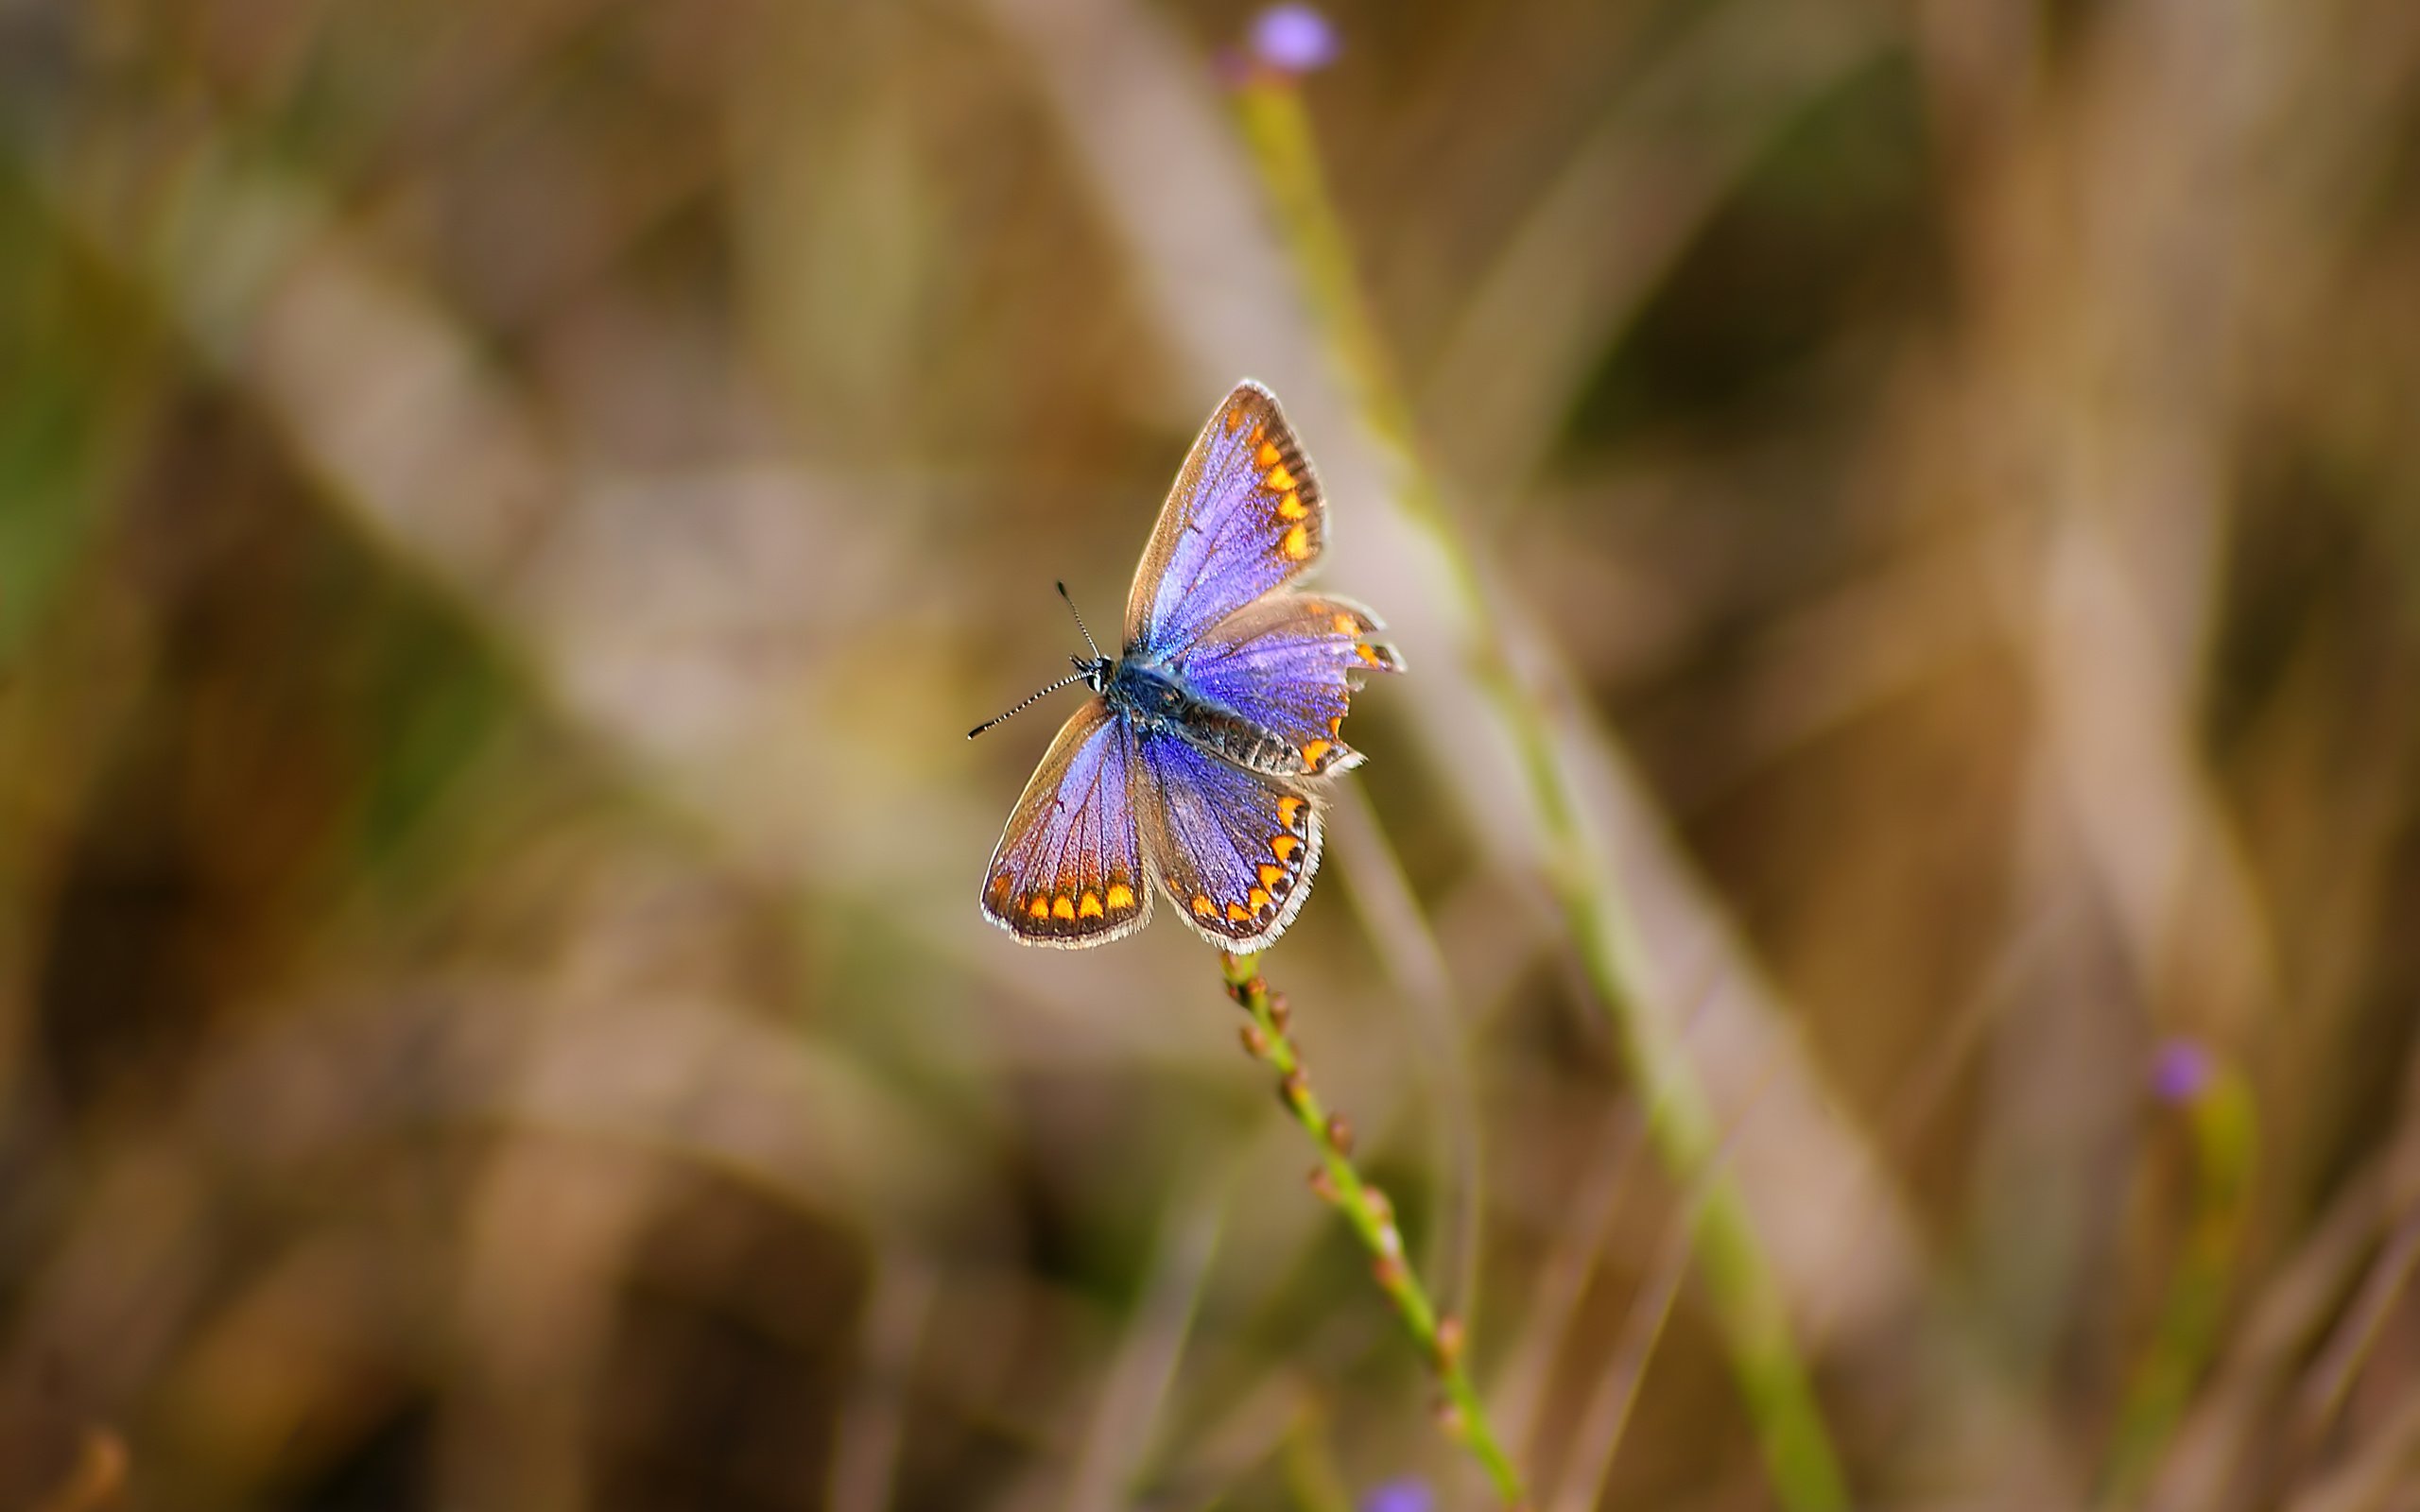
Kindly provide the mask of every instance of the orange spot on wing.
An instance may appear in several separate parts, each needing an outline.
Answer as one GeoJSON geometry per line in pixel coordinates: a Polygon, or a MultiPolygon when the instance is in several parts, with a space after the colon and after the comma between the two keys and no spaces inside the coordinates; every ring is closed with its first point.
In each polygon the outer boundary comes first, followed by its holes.
{"type": "Polygon", "coordinates": [[[1245,418],[1243,409],[1239,406],[1226,410],[1223,419],[1224,429],[1231,435],[1240,428],[1245,418]]]}
{"type": "Polygon", "coordinates": [[[1333,743],[1326,740],[1314,740],[1302,747],[1302,755],[1306,765],[1316,768],[1320,764],[1322,759],[1332,747],[1333,743]]]}
{"type": "Polygon", "coordinates": [[[1287,796],[1279,799],[1278,808],[1281,824],[1290,831],[1295,827],[1298,814],[1305,804],[1305,800],[1298,797],[1287,796]]]}
{"type": "Polygon", "coordinates": [[[1113,884],[1108,889],[1106,902],[1110,909],[1125,909],[1134,906],[1135,898],[1132,889],[1124,884],[1113,884]]]}
{"type": "Polygon", "coordinates": [[[1255,422],[1247,439],[1248,444],[1256,447],[1261,444],[1265,432],[1265,427],[1261,423],[1255,422]]]}
{"type": "Polygon", "coordinates": [[[1262,864],[1257,868],[1257,873],[1264,886],[1273,890],[1284,880],[1285,872],[1283,868],[1270,864],[1262,864]]]}
{"type": "Polygon", "coordinates": [[[1212,917],[1216,911],[1212,901],[1205,895],[1197,894],[1191,901],[1191,909],[1198,917],[1206,918],[1212,917]]]}
{"type": "Polygon", "coordinates": [[[1327,727],[1332,736],[1340,739],[1340,727],[1343,715],[1340,714],[1329,719],[1327,727]]]}
{"type": "Polygon", "coordinates": [[[1284,492],[1295,490],[1298,482],[1287,469],[1280,465],[1270,468],[1265,474],[1263,479],[1264,485],[1273,491],[1284,492]]]}
{"type": "Polygon", "coordinates": [[[1359,627],[1357,619],[1350,613],[1339,612],[1334,618],[1333,624],[1338,632],[1348,635],[1357,634],[1359,627]]]}
{"type": "Polygon", "coordinates": [[[1036,919],[1046,919],[1050,913],[1050,905],[1048,900],[1044,896],[1037,894],[1031,900],[1027,910],[1029,916],[1036,919]]]}
{"type": "Polygon", "coordinates": [[[1275,467],[1281,462],[1282,455],[1273,442],[1263,441],[1255,454],[1255,462],[1264,469],[1275,467]]]}
{"type": "Polygon", "coordinates": [[[1053,901],[1050,911],[1053,917],[1062,920],[1072,920],[1077,917],[1073,899],[1062,894],[1053,901]]]}
{"type": "Polygon", "coordinates": [[[1292,834],[1280,834],[1272,839],[1270,843],[1271,850],[1281,861],[1289,860],[1294,850],[1298,849],[1302,842],[1292,834]]]}
{"type": "Polygon", "coordinates": [[[1357,646],[1357,653],[1362,660],[1371,666],[1383,668],[1387,664],[1385,657],[1374,647],[1366,644],[1357,646]]]}
{"type": "Polygon", "coordinates": [[[1250,892],[1247,899],[1251,911],[1256,914],[1267,906],[1270,900],[1270,895],[1266,889],[1254,886],[1250,892]]]}
{"type": "Polygon", "coordinates": [[[1309,512],[1308,507],[1302,503],[1298,492],[1288,490],[1278,507],[1278,513],[1281,518],[1291,520],[1304,520],[1309,512]]]}
{"type": "Polygon", "coordinates": [[[1305,525],[1298,523],[1291,527],[1283,539],[1282,547],[1284,555],[1292,559],[1301,560],[1309,554],[1309,540],[1305,525]]]}
{"type": "Polygon", "coordinates": [[[1077,911],[1079,918],[1101,918],[1105,914],[1099,896],[1091,890],[1085,890],[1079,902],[1077,911]]]}
{"type": "Polygon", "coordinates": [[[1231,902],[1226,905],[1225,912],[1229,920],[1236,922],[1248,921],[1252,916],[1250,911],[1241,902],[1231,902]]]}

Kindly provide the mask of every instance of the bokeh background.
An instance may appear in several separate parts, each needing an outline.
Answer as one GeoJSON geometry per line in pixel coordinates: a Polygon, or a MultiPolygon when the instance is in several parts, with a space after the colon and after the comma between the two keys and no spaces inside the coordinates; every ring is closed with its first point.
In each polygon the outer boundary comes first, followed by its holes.
{"type": "Polygon", "coordinates": [[[1071,695],[970,745],[961,732],[1062,669],[1075,641],[1050,582],[1111,622],[1154,509],[1201,417],[1246,372],[1284,395],[1335,500],[1329,581],[1394,621],[1413,671],[1364,695],[1320,891],[1268,966],[1437,1290],[1471,1320],[1474,1371],[1543,1508],[1753,1509],[1778,1504],[1685,1260],[1695,1181],[1649,1154],[1636,1083],[1541,868],[1551,849],[1474,669],[1474,635],[1501,647],[1557,726],[1657,985],[1647,996],[1705,1084],[1859,1507],[2420,1508],[2420,9],[2405,0],[1336,2],[1334,60],[1298,82],[1365,299],[1452,529],[1424,536],[1236,126],[1253,11],[1204,0],[523,0],[475,7],[397,0],[0,4],[0,1506],[49,1508],[1400,1508],[1484,1504],[1357,1250],[1300,1179],[1310,1155],[1236,1045],[1209,952],[1174,925],[1084,954],[1020,951],[973,907],[996,830],[1071,695]],[[1456,580],[1483,585],[1482,624],[1443,612],[1456,580]]]}

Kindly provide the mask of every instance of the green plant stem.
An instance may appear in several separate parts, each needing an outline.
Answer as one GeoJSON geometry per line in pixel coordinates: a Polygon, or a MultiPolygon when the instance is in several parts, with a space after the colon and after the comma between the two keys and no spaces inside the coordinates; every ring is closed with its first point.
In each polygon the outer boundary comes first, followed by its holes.
{"type": "Polygon", "coordinates": [[[1446,566],[1473,671],[1518,751],[1545,839],[1547,870],[1590,986],[1608,1015],[1649,1108],[1649,1131],[1660,1160],[1684,1187],[1704,1186],[1694,1232],[1697,1271],[1776,1493],[1789,1512],[1842,1512],[1850,1499],[1773,1270],[1736,1180],[1714,1165],[1721,1140],[1716,1116],[1671,1025],[1652,1003],[1645,947],[1607,860],[1585,838],[1573,779],[1542,695],[1526,684],[1499,641],[1480,628],[1495,622],[1487,588],[1414,444],[1415,425],[1361,294],[1347,240],[1320,167],[1308,116],[1293,79],[1264,74],[1236,92],[1242,129],[1316,318],[1369,427],[1388,451],[1399,507],[1446,566]]]}
{"type": "Polygon", "coordinates": [[[2221,1338],[2227,1292],[2240,1250],[2257,1143],[2256,1118],[2251,1091],[2239,1072],[2226,1066],[2181,1110],[2194,1162],[2192,1213],[2152,1339],[2135,1371],[2113,1434],[2099,1504],[2110,1508],[2136,1505],[2221,1338]]]}
{"type": "Polygon", "coordinates": [[[1278,1072],[1281,1099],[1319,1150],[1321,1164],[1314,1177],[1314,1189],[1339,1210],[1372,1258],[1374,1278],[1391,1300],[1444,1393],[1444,1427],[1478,1460],[1506,1506],[1525,1509],[1529,1503],[1518,1473],[1495,1434],[1464,1366],[1465,1331],[1457,1318],[1438,1311],[1406,1256],[1402,1236],[1385,1194],[1359,1175],[1352,1160],[1348,1127],[1321,1102],[1288,1029],[1288,1015],[1257,971],[1257,956],[1220,954],[1228,993],[1252,1018],[1242,1039],[1248,1052],[1278,1072]]]}

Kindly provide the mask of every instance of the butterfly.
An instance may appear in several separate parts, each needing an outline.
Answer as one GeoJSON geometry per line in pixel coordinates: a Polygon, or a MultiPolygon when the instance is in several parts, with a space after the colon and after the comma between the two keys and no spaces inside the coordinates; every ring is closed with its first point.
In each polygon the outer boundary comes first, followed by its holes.
{"type": "Polygon", "coordinates": [[[1198,436],[1161,510],[1129,595],[1120,657],[1103,656],[1076,616],[1092,656],[1070,657],[1076,670],[998,718],[1080,680],[1094,695],[1061,729],[1011,815],[986,872],[979,898],[983,915],[1023,942],[1068,949],[1097,945],[1140,930],[1163,890],[1184,922],[1215,946],[1242,954],[1272,945],[1303,908],[1322,853],[1322,800],[1314,784],[1362,761],[1340,735],[1350,699],[1369,671],[1403,671],[1401,654],[1371,637],[1384,626],[1361,604],[1291,587],[1319,558],[1326,539],[1326,506],[1317,480],[1272,393],[1248,379],[1230,393],[1198,436]]]}

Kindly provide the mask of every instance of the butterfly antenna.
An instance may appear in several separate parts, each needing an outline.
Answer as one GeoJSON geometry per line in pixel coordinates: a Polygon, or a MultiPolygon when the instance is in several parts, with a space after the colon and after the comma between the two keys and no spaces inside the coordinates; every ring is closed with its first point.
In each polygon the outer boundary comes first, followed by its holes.
{"type": "Polygon", "coordinates": [[[1056,585],[1059,593],[1066,603],[1077,623],[1080,632],[1096,660],[1100,659],[1102,654],[1091,636],[1063,582],[1059,580],[1056,585]]]}
{"type": "Polygon", "coordinates": [[[1001,714],[980,724],[970,730],[967,736],[970,740],[1018,713],[1047,696],[1084,679],[1087,675],[1085,671],[1080,670],[1036,692],[1001,714]]]}

